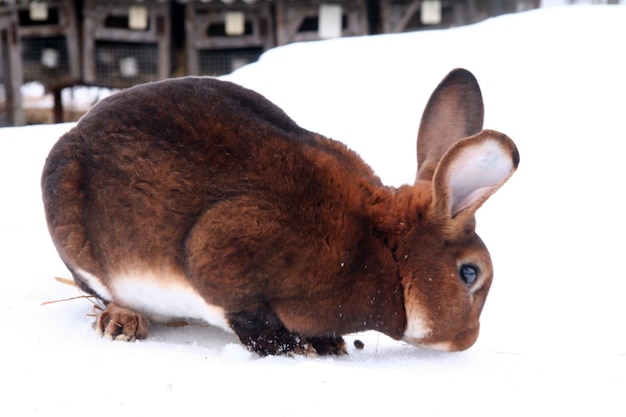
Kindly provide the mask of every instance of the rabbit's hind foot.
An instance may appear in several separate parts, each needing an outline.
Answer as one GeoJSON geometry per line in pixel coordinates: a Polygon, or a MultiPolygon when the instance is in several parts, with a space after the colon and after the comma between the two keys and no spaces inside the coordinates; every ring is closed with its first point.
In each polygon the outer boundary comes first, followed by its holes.
{"type": "Polygon", "coordinates": [[[109,303],[105,309],[100,314],[97,319],[96,325],[96,329],[99,334],[104,337],[112,340],[127,341],[132,341],[146,339],[149,333],[149,321],[147,317],[130,309],[121,307],[114,303],[109,303]]]}

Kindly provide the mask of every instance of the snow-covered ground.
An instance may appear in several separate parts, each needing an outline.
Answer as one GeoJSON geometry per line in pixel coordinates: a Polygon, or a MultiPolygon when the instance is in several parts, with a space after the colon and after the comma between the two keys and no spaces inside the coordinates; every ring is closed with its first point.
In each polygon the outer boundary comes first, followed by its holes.
{"type": "Polygon", "coordinates": [[[246,351],[230,333],[204,326],[177,328],[154,326],[147,342],[115,343],[99,338],[92,329],[92,302],[82,299],[40,306],[44,302],[78,296],[76,289],[53,280],[55,276],[70,277],[49,240],[41,205],[39,180],[42,164],[51,145],[71,124],[0,129],[0,328],[3,334],[0,361],[0,415],[101,415],[118,413],[262,416],[350,415],[355,416],[563,415],[626,416],[626,289],[624,196],[626,119],[626,6],[568,6],[505,16],[458,29],[295,44],[269,51],[260,61],[225,77],[263,93],[304,126],[347,143],[367,160],[386,183],[394,185],[413,181],[415,170],[415,134],[426,99],[442,77],[455,67],[469,68],[481,82],[486,108],[486,127],[504,132],[515,140],[521,152],[521,166],[513,178],[478,211],[478,232],[491,249],[496,277],[482,317],[482,333],[474,347],[463,353],[442,353],[414,348],[373,333],[356,335],[366,346],[340,358],[260,358],[246,351]]]}

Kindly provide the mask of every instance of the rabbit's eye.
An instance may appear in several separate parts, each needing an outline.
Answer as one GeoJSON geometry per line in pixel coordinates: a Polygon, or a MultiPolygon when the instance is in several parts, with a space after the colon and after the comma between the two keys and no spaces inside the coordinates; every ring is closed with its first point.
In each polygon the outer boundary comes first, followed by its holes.
{"type": "Polygon", "coordinates": [[[469,287],[475,283],[478,278],[478,272],[477,268],[473,265],[467,264],[462,264],[459,270],[459,276],[464,283],[469,287]]]}

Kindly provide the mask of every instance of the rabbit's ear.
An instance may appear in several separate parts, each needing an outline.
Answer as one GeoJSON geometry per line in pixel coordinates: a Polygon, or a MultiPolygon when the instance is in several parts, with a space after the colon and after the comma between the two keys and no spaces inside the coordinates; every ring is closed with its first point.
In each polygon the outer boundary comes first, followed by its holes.
{"type": "Polygon", "coordinates": [[[486,130],[474,136],[463,139],[451,147],[444,155],[436,168],[433,178],[433,198],[432,207],[439,218],[465,221],[470,216],[496,191],[502,186],[515,171],[519,163],[519,153],[513,141],[505,135],[491,130],[486,130]]]}
{"type": "Polygon", "coordinates": [[[427,104],[422,117],[418,133],[417,144],[417,150],[418,168],[417,179],[424,180],[431,180],[434,170],[443,154],[455,143],[461,139],[478,133],[482,130],[484,111],[482,96],[477,80],[470,72],[464,69],[455,69],[444,78],[432,94],[427,104]]]}

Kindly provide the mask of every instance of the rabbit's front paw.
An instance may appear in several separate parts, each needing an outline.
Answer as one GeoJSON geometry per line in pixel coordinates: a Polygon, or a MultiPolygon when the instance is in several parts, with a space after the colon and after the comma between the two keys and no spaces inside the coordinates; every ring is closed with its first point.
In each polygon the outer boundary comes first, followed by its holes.
{"type": "Polygon", "coordinates": [[[97,318],[96,327],[99,334],[112,340],[131,341],[146,339],[149,333],[149,320],[143,315],[134,311],[117,305],[113,303],[109,303],[105,309],[97,318]]]}

